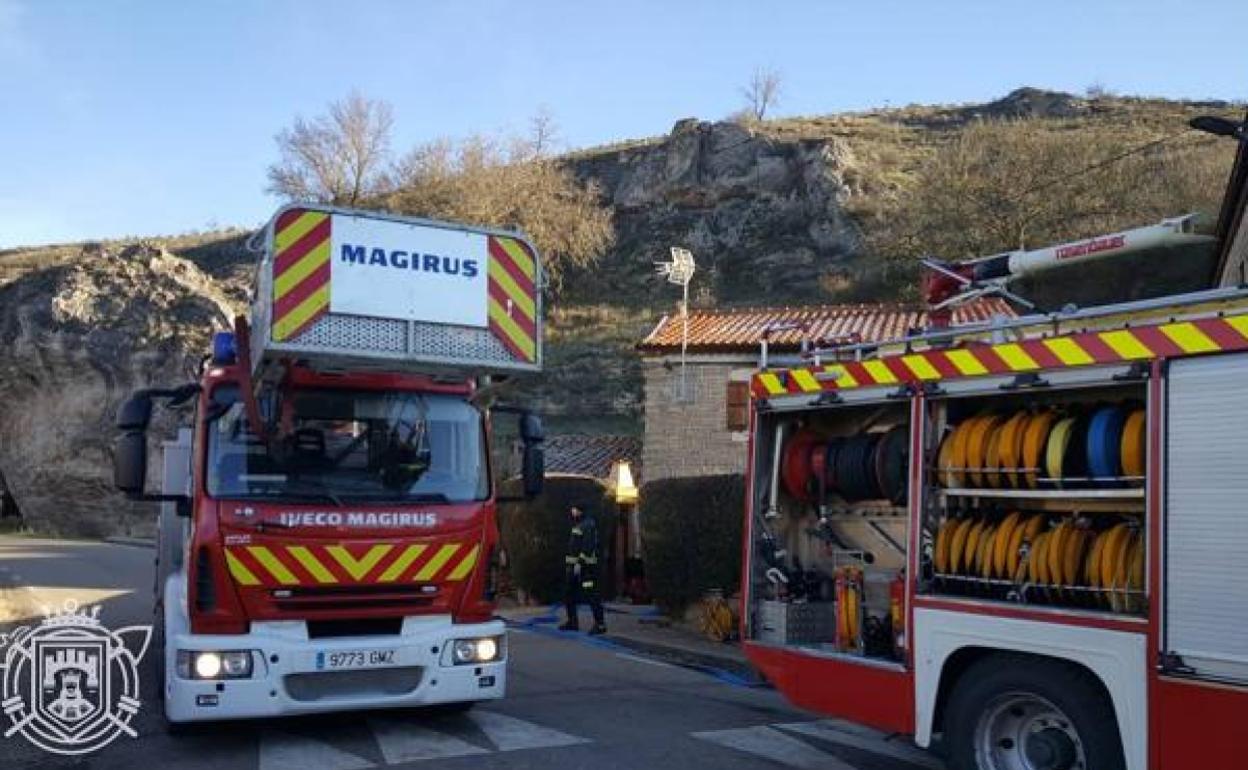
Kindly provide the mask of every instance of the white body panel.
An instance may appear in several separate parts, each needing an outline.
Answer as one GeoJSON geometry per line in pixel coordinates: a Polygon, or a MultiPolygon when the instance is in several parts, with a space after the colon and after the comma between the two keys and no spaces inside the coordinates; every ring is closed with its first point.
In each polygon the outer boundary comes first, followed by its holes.
{"type": "Polygon", "coordinates": [[[486,235],[481,232],[426,226],[371,217],[332,214],[331,280],[330,312],[354,315],[478,327],[487,326],[487,289],[486,272],[489,256],[486,235]]]}
{"type": "Polygon", "coordinates": [[[916,743],[924,748],[930,745],[938,693],[943,667],[953,654],[964,648],[977,648],[1043,655],[1083,665],[1099,678],[1110,694],[1118,720],[1128,770],[1144,770],[1147,766],[1147,642],[1144,632],[1136,633],[950,611],[917,608],[914,614],[916,743]]]}
{"type": "Polygon", "coordinates": [[[190,632],[184,592],[185,571],[171,575],[166,583],[165,622],[165,714],[170,722],[252,718],[488,700],[504,697],[506,682],[506,645],[501,660],[486,664],[451,666],[442,663],[448,641],[459,638],[504,635],[506,626],[499,620],[476,624],[453,624],[448,615],[405,617],[400,635],[327,638],[308,640],[304,622],[252,623],[250,633],[239,635],[195,635],[190,632]],[[289,675],[318,673],[324,677],[343,676],[339,673],[318,672],[315,661],[318,652],[398,649],[397,660],[404,666],[420,666],[423,671],[416,688],[399,694],[364,689],[354,692],[342,692],[314,700],[294,698],[285,680],[289,675]],[[178,650],[254,650],[252,678],[220,681],[181,680],[176,674],[176,655],[178,650]],[[197,705],[197,696],[218,696],[216,705],[197,705]]]}

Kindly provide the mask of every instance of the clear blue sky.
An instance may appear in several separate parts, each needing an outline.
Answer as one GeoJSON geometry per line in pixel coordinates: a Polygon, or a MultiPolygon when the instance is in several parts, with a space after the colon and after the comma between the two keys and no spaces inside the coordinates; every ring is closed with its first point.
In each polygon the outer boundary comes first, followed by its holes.
{"type": "Polygon", "coordinates": [[[680,117],[720,118],[740,106],[738,88],[759,64],[781,71],[786,89],[779,114],[818,114],[886,105],[981,101],[1025,84],[1079,92],[1096,81],[1117,92],[1180,97],[1248,98],[1248,3],[1244,0],[1152,0],[836,2],[734,1],[393,2],[106,0],[0,0],[0,246],[143,234],[169,234],[219,225],[260,223],[278,203],[264,191],[264,171],[275,155],[272,135],[299,114],[313,115],[354,88],[395,105],[397,149],[442,136],[522,129],[541,104],[553,111],[565,143],[572,148],[663,133],[680,117]]]}

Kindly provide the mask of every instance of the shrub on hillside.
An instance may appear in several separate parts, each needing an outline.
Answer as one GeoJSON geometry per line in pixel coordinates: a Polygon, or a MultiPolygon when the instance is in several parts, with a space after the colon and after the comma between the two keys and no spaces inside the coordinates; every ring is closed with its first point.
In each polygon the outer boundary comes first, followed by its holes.
{"type": "Polygon", "coordinates": [[[727,594],[735,593],[740,585],[742,537],[742,520],[744,508],[744,479],[739,473],[705,477],[664,479],[645,484],[641,491],[641,515],[647,583],[651,594],[659,605],[671,612],[680,612],[709,589],[721,589],[727,594]]]}
{"type": "MultiPolygon", "coordinates": [[[[611,550],[617,520],[615,503],[606,493],[606,487],[596,480],[582,477],[547,477],[542,495],[527,501],[503,504],[500,508],[499,522],[503,545],[507,552],[511,582],[540,602],[552,602],[564,598],[564,561],[570,526],[567,510],[572,504],[580,507],[597,520],[600,536],[600,578],[603,597],[611,597],[614,591],[606,559],[611,550]]],[[[509,482],[502,486],[503,494],[516,494],[519,490],[519,483],[509,482]]]]}

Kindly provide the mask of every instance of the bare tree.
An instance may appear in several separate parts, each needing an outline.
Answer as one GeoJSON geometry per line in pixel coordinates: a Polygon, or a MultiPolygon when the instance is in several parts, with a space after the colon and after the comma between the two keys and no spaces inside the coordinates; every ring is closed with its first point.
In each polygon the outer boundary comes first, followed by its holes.
{"type": "Polygon", "coordinates": [[[530,141],[534,155],[539,158],[550,154],[559,142],[559,130],[553,114],[549,107],[542,105],[530,120],[530,141]]]}
{"type": "Polygon", "coordinates": [[[774,69],[759,67],[754,72],[748,84],[740,89],[745,102],[744,113],[753,120],[760,121],[766,116],[767,112],[778,105],[782,89],[782,75],[774,69]]]}
{"type": "MultiPolygon", "coordinates": [[[[914,180],[877,210],[862,218],[866,250],[885,261],[880,266],[893,269],[900,283],[913,280],[913,257],[927,255],[958,259],[1026,248],[1109,232],[1189,211],[1216,213],[1234,148],[1210,138],[1186,138],[1106,164],[1105,160],[1123,153],[1124,136],[1116,129],[1091,126],[1072,132],[1065,124],[1031,119],[1014,121],[984,121],[971,124],[938,144],[918,167],[914,180]]],[[[1138,145],[1157,136],[1146,128],[1132,137],[1138,145]]]]}
{"type": "Polygon", "coordinates": [[[457,142],[442,140],[419,146],[402,158],[391,171],[393,188],[385,197],[386,207],[407,214],[493,226],[521,228],[541,251],[552,294],[558,292],[567,269],[591,265],[613,242],[614,232],[610,209],[604,206],[597,186],[579,182],[567,168],[545,154],[552,135],[548,124],[536,121],[532,136],[505,138],[476,135],[457,142]]]}
{"type": "Polygon", "coordinates": [[[279,132],[275,137],[281,160],[268,168],[269,191],[289,199],[352,206],[367,198],[381,193],[386,179],[384,172],[390,153],[390,138],[393,122],[392,109],[386,101],[369,99],[353,91],[345,100],[330,103],[327,114],[307,120],[298,116],[292,126],[279,132]]]}

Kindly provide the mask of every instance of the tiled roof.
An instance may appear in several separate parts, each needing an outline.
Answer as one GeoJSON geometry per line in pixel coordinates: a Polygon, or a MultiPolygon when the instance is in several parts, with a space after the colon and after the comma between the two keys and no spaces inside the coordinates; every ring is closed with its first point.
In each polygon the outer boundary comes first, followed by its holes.
{"type": "Polygon", "coordinates": [[[561,473],[588,476],[601,479],[608,479],[614,462],[624,460],[630,462],[635,478],[639,478],[639,468],[641,453],[641,438],[632,436],[567,434],[548,437],[545,442],[545,468],[547,473],[561,473]]]}
{"type": "MultiPolygon", "coordinates": [[[[827,343],[877,342],[904,336],[909,329],[926,326],[927,316],[924,311],[893,305],[873,304],[842,305],[714,310],[692,310],[689,315],[689,350],[697,352],[753,352],[757,350],[767,329],[791,324],[791,329],[771,332],[769,344],[773,350],[793,350],[799,347],[803,339],[827,343]]],[[[663,316],[652,332],[637,347],[644,352],[664,352],[681,348],[682,324],[679,313],[663,316]]],[[[955,309],[952,317],[955,325],[988,321],[996,314],[1014,318],[1016,314],[1006,301],[996,298],[984,298],[955,309]]]]}

